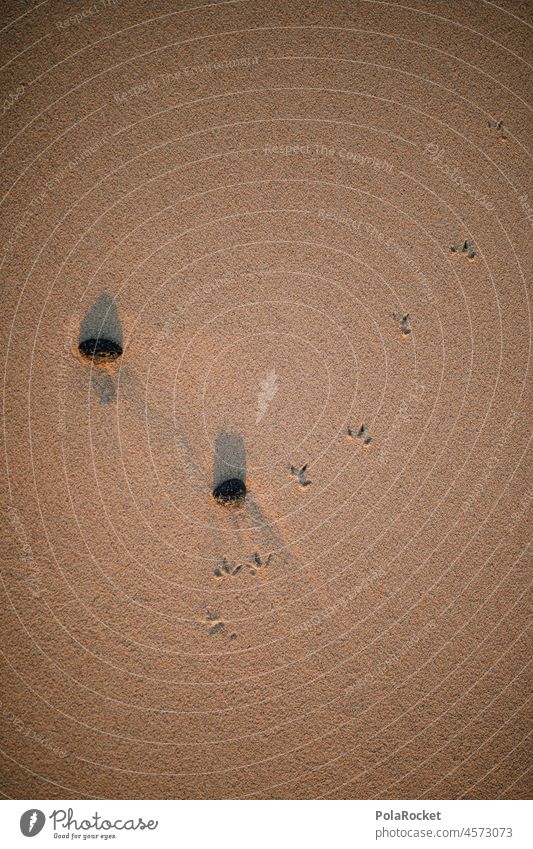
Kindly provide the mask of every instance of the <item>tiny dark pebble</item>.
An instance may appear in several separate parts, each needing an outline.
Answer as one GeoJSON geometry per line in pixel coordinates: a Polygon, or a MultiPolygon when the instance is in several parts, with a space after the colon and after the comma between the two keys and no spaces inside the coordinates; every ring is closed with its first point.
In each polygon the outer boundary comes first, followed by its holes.
{"type": "Polygon", "coordinates": [[[209,629],[209,635],[213,635],[222,631],[226,628],[225,627],[224,623],[220,622],[218,622],[209,629]]]}
{"type": "Polygon", "coordinates": [[[113,361],[122,355],[122,346],[118,343],[106,338],[99,337],[85,340],[79,343],[78,350],[83,357],[99,362],[108,361],[113,361]]]}
{"type": "Polygon", "coordinates": [[[214,573],[215,577],[222,577],[222,573],[220,569],[217,566],[214,570],[214,573]]]}
{"type": "Polygon", "coordinates": [[[237,639],[237,635],[238,634],[234,633],[230,635],[230,639],[232,640],[236,640],[237,639]]]}
{"type": "Polygon", "coordinates": [[[223,482],[213,489],[213,496],[217,502],[226,506],[235,506],[241,503],[244,499],[246,495],[246,487],[243,481],[237,478],[233,478],[223,482]]]}
{"type": "Polygon", "coordinates": [[[217,621],[221,619],[220,614],[216,612],[212,612],[208,611],[207,615],[207,619],[210,621],[217,621]]]}

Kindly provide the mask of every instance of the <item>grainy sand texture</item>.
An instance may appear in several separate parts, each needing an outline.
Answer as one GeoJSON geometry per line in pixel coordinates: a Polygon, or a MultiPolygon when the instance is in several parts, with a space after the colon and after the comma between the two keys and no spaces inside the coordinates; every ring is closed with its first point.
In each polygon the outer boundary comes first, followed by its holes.
{"type": "Polygon", "coordinates": [[[533,219],[533,188],[527,180],[532,7],[522,0],[415,0],[396,2],[321,0],[97,0],[84,3],[9,1],[2,3],[2,216],[1,231],[4,483],[2,581],[1,792],[8,798],[494,799],[528,797],[530,517],[530,349],[528,240],[533,219]],[[231,478],[229,505],[212,493],[231,478]]]}

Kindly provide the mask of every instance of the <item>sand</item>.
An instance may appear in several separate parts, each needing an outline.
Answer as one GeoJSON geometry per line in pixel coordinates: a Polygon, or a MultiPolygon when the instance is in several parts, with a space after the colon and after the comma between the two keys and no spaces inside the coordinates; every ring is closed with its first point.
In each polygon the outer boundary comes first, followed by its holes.
{"type": "Polygon", "coordinates": [[[526,2],[324,2],[239,0],[206,4],[101,0],[86,4],[4,2],[3,211],[2,227],[5,498],[2,570],[2,793],[8,798],[484,798],[525,798],[528,794],[528,624],[530,481],[528,250],[533,202],[527,171],[529,22],[526,2]],[[211,490],[229,477],[245,481],[246,500],[232,509],[214,501],[211,490]],[[110,339],[118,356],[94,362],[79,354],[80,341],[110,339]]]}

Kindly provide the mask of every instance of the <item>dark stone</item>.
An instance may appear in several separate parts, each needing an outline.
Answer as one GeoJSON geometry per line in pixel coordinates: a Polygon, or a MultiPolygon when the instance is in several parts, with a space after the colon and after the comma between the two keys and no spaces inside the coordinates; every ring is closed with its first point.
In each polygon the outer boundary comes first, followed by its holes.
{"type": "Polygon", "coordinates": [[[246,487],[243,481],[238,478],[231,478],[221,483],[213,489],[213,496],[217,502],[226,506],[235,506],[244,501],[246,494],[246,487]]]}
{"type": "Polygon", "coordinates": [[[79,350],[81,355],[87,358],[92,359],[97,362],[110,361],[114,360],[121,356],[123,352],[122,347],[119,343],[113,341],[102,337],[85,339],[79,345],[79,350]]]}

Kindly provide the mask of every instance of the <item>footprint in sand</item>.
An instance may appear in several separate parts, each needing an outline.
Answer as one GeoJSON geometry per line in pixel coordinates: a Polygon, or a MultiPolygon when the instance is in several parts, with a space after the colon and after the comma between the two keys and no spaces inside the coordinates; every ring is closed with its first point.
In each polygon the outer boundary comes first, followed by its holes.
{"type": "Polygon", "coordinates": [[[466,240],[458,245],[450,247],[450,252],[460,254],[464,256],[470,262],[474,262],[478,255],[475,249],[474,242],[470,240],[466,240]]]}
{"type": "Polygon", "coordinates": [[[244,571],[248,571],[252,575],[257,575],[257,569],[268,568],[274,554],[270,553],[264,560],[257,552],[254,552],[248,562],[235,565],[235,561],[229,561],[224,557],[221,558],[219,565],[215,567],[214,572],[215,577],[221,578],[225,575],[233,577],[244,571]]]}
{"type": "Polygon", "coordinates": [[[349,424],[347,427],[347,433],[348,439],[353,441],[362,442],[363,446],[368,446],[372,441],[372,437],[368,435],[367,428],[364,421],[357,430],[352,429],[349,424]]]}
{"type": "Polygon", "coordinates": [[[311,485],[312,481],[306,479],[305,473],[307,469],[308,464],[306,464],[299,469],[296,467],[291,465],[289,468],[291,475],[297,478],[300,487],[303,489],[311,485]]]}
{"type": "Polygon", "coordinates": [[[504,125],[502,120],[496,122],[492,121],[488,121],[488,127],[496,132],[499,138],[499,143],[504,145],[508,143],[509,137],[504,130],[504,125]]]}
{"type": "Polygon", "coordinates": [[[221,632],[225,630],[225,625],[221,618],[220,614],[218,612],[214,612],[208,611],[206,618],[209,625],[210,625],[208,633],[209,635],[213,635],[221,632]]]}
{"type": "Polygon", "coordinates": [[[393,314],[394,319],[399,322],[401,334],[404,339],[411,335],[412,331],[410,324],[410,315],[408,314],[399,315],[393,314]]]}

